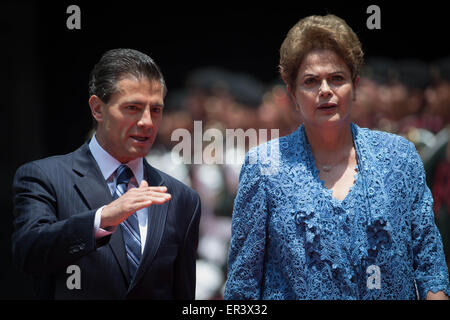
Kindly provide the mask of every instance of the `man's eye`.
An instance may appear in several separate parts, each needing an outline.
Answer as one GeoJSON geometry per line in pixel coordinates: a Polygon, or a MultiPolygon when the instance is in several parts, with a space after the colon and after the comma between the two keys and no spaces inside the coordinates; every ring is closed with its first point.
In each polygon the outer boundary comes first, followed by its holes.
{"type": "Polygon", "coordinates": [[[138,106],[133,105],[130,105],[125,108],[132,111],[139,109],[136,107],[138,106]]]}
{"type": "Polygon", "coordinates": [[[344,80],[344,77],[340,75],[334,75],[336,76],[332,76],[332,81],[339,82],[344,80]]]}

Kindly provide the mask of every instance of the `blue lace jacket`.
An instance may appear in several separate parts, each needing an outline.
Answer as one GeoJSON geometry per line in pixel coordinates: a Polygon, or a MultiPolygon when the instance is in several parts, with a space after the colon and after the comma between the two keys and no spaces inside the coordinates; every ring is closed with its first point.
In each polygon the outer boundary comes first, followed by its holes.
{"type": "Polygon", "coordinates": [[[355,183],[343,201],[335,199],[320,179],[303,125],[289,135],[254,148],[247,154],[240,176],[239,188],[234,207],[228,266],[228,277],[225,290],[225,299],[410,299],[425,298],[428,291],[443,291],[449,294],[449,279],[440,234],[434,222],[431,193],[426,184],[423,165],[414,145],[403,138],[395,135],[361,128],[351,123],[358,160],[358,165],[355,183]]]}

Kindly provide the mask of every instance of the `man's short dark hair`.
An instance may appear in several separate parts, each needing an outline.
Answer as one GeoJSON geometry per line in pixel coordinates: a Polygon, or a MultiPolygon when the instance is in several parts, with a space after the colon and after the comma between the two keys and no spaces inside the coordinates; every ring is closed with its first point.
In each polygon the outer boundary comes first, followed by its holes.
{"type": "Polygon", "coordinates": [[[130,49],[112,49],[103,54],[99,62],[94,67],[90,74],[89,87],[89,96],[95,95],[99,97],[104,103],[108,103],[111,96],[117,89],[116,84],[122,79],[128,76],[133,76],[139,79],[143,77],[152,80],[160,81],[165,95],[167,91],[163,75],[156,63],[147,55],[136,50],[130,49]]]}

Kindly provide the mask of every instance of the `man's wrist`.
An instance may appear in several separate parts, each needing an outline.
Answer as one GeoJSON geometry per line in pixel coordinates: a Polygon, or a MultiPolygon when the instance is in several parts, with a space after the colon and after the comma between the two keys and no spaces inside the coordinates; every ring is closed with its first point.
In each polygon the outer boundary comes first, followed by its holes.
{"type": "Polygon", "coordinates": [[[102,219],[101,215],[103,210],[106,206],[103,206],[96,211],[94,221],[94,229],[95,239],[98,239],[111,234],[115,231],[116,227],[117,226],[103,227],[102,229],[101,225],[102,219]]]}

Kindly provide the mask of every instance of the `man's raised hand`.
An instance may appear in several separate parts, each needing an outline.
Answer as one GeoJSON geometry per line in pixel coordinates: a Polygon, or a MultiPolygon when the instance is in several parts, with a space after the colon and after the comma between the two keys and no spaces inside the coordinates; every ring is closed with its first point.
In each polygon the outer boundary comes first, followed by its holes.
{"type": "Polygon", "coordinates": [[[171,199],[171,195],[167,193],[167,188],[164,186],[150,187],[146,181],[143,179],[138,188],[132,188],[115,200],[103,208],[101,215],[101,220],[100,227],[105,228],[118,225],[125,220],[133,213],[154,204],[163,204],[171,199]]]}

